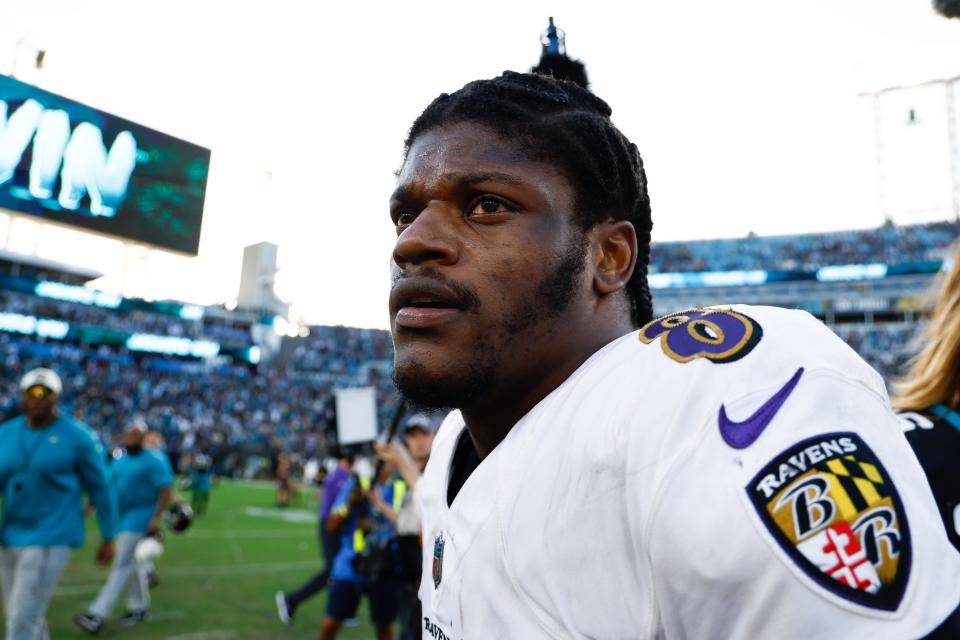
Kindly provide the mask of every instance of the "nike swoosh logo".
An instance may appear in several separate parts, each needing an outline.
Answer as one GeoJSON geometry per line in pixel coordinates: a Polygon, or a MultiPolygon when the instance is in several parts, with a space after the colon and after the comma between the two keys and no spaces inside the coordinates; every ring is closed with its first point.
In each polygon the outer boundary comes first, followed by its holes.
{"type": "Polygon", "coordinates": [[[738,422],[729,419],[723,404],[719,412],[719,427],[721,436],[728,445],[736,449],[743,449],[749,446],[757,439],[772,420],[798,383],[804,370],[801,366],[788,382],[773,396],[769,399],[746,420],[738,422]]]}

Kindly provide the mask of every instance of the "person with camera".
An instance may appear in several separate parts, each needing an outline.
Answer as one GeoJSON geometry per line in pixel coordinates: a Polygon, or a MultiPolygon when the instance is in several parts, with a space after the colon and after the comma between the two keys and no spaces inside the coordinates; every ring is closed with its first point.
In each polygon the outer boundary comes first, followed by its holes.
{"type": "Polygon", "coordinates": [[[421,518],[417,497],[419,482],[428,460],[432,446],[434,431],[432,420],[421,412],[410,417],[405,423],[402,438],[395,439],[388,443],[374,443],[377,454],[386,466],[394,467],[407,488],[395,520],[399,557],[400,603],[398,617],[400,624],[401,640],[418,640],[421,635],[421,609],[418,593],[422,563],[421,518]]]}
{"type": "Polygon", "coordinates": [[[339,536],[340,547],[333,561],[326,614],[321,627],[320,640],[334,640],[344,621],[355,617],[362,596],[368,597],[372,621],[377,631],[377,640],[393,640],[392,624],[397,618],[399,598],[396,531],[393,523],[405,492],[403,482],[388,482],[371,486],[370,480],[352,475],[342,487],[326,521],[327,530],[339,536]]]}
{"type": "Polygon", "coordinates": [[[143,448],[146,426],[137,422],[123,432],[124,452],[111,465],[112,484],[116,492],[119,514],[119,522],[116,546],[117,552],[108,579],[87,612],[77,614],[74,618],[75,623],[90,634],[97,635],[103,630],[106,620],[120,594],[126,589],[128,611],[116,621],[121,626],[130,626],[147,620],[150,600],[147,571],[140,570],[134,551],[141,539],[158,535],[162,516],[171,499],[174,474],[166,456],[143,448]]]}

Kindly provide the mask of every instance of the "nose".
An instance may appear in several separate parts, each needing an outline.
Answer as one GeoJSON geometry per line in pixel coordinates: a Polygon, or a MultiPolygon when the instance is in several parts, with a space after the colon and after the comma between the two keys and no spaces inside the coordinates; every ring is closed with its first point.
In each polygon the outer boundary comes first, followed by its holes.
{"type": "Polygon", "coordinates": [[[393,255],[393,260],[398,267],[403,268],[413,265],[433,264],[448,265],[456,263],[459,257],[459,243],[456,238],[454,228],[455,220],[459,218],[459,213],[440,203],[431,202],[419,213],[414,221],[406,227],[397,238],[393,255]]]}

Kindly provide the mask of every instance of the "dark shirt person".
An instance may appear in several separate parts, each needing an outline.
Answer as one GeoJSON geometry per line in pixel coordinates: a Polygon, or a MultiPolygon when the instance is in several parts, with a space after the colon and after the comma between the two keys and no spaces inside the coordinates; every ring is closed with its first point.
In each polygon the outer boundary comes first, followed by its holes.
{"type": "Polygon", "coordinates": [[[24,414],[0,425],[0,492],[4,495],[0,520],[0,573],[8,640],[31,640],[48,636],[44,616],[55,587],[75,548],[83,547],[85,534],[83,492],[87,493],[96,512],[102,541],[97,552],[97,564],[108,564],[113,558],[117,516],[116,499],[109,484],[103,446],[88,426],[60,413],[58,402],[64,385],[53,370],[41,368],[30,371],[21,380],[24,414]]]}

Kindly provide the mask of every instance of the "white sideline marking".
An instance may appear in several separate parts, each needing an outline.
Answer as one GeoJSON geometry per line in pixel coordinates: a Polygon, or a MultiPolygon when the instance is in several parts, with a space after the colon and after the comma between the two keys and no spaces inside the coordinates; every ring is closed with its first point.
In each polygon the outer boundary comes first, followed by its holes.
{"type": "MultiPolygon", "coordinates": [[[[238,574],[261,573],[269,573],[307,569],[320,569],[323,561],[317,560],[262,563],[162,568],[160,572],[161,579],[185,577],[225,576],[238,574]]],[[[87,590],[98,591],[106,578],[106,574],[89,572],[80,574],[72,574],[71,577],[79,578],[85,582],[59,586],[55,593],[59,595],[66,595],[71,592],[84,594],[87,590]],[[93,584],[88,583],[94,580],[98,581],[93,584]]]]}
{"type": "Polygon", "coordinates": [[[244,507],[243,514],[248,516],[278,519],[288,522],[299,523],[316,523],[318,519],[318,514],[312,511],[300,510],[289,510],[269,509],[258,507],[249,507],[244,507]]]}
{"type": "Polygon", "coordinates": [[[223,479],[220,481],[225,485],[248,488],[276,490],[277,485],[275,481],[269,480],[245,480],[223,479]]]}

